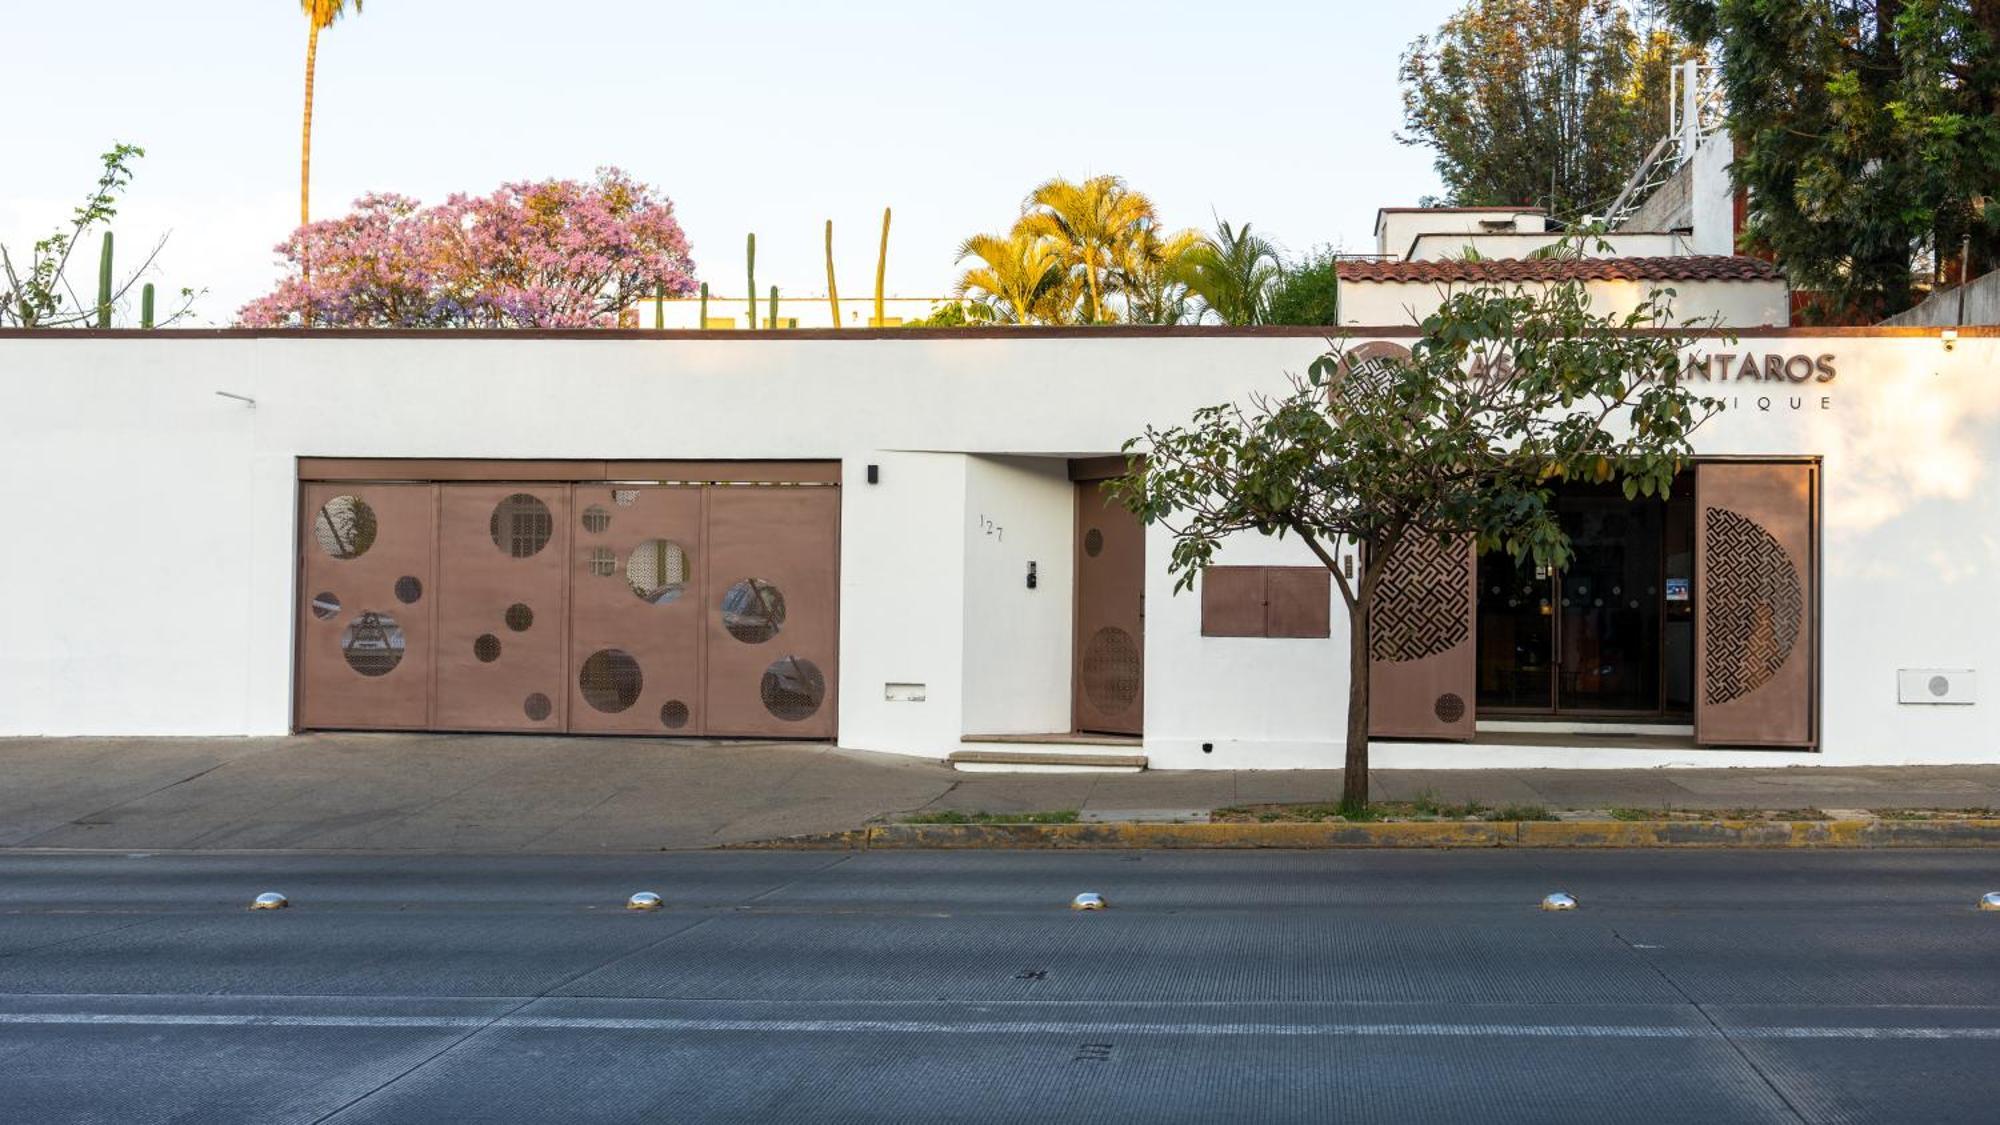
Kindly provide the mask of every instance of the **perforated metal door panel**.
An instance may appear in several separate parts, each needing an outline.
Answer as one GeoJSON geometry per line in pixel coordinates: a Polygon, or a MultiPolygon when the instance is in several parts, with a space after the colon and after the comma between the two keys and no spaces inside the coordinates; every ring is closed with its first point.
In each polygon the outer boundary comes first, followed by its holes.
{"type": "Polygon", "coordinates": [[[1693,593],[1696,622],[1696,738],[1701,745],[1809,747],[1815,744],[1817,484],[1816,463],[1700,463],[1696,469],[1696,568],[1693,593]]]}
{"type": "Polygon", "coordinates": [[[1470,740],[1475,732],[1477,661],[1474,621],[1477,584],[1476,549],[1469,538],[1441,544],[1435,537],[1419,535],[1406,539],[1395,552],[1377,587],[1370,634],[1370,734],[1374,736],[1470,740]]]}
{"type": "Polygon", "coordinates": [[[426,484],[304,484],[301,488],[301,584],[298,615],[298,724],[302,727],[364,729],[421,729],[430,723],[434,569],[434,488],[426,484]]]}
{"type": "Polygon", "coordinates": [[[538,482],[440,485],[437,611],[436,702],[431,725],[444,730],[564,730],[565,689],[563,634],[567,545],[571,535],[568,485],[538,482]]]}
{"type": "Polygon", "coordinates": [[[1099,480],[1077,482],[1077,529],[1074,724],[1081,731],[1139,734],[1143,731],[1144,697],[1144,528],[1138,517],[1108,497],[1099,480]]]}
{"type": "MultiPolygon", "coordinates": [[[[706,569],[701,582],[704,599],[706,730],[715,735],[803,737],[829,737],[836,730],[838,491],[834,486],[710,486],[706,491],[706,569]]],[[[923,606],[909,606],[913,628],[919,628],[923,606]]]]}
{"type": "Polygon", "coordinates": [[[699,487],[578,484],[572,498],[574,537],[570,552],[571,630],[568,687],[571,731],[689,735],[704,733],[700,682],[704,572],[702,527],[703,489],[699,487]]]}

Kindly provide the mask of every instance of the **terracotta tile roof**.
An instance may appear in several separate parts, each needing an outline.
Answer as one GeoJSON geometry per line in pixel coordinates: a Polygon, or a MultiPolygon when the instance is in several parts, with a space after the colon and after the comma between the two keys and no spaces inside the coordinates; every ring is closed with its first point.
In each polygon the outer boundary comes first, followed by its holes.
{"type": "Polygon", "coordinates": [[[1499,283],[1571,280],[1720,281],[1776,281],[1783,277],[1769,261],[1743,256],[1696,256],[1677,256],[1567,259],[1516,259],[1409,261],[1348,261],[1338,264],[1338,276],[1342,281],[1422,283],[1499,283]]]}

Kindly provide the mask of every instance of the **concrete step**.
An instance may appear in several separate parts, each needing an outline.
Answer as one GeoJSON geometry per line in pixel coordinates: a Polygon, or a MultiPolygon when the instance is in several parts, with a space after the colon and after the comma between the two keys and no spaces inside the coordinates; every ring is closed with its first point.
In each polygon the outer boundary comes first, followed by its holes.
{"type": "Polygon", "coordinates": [[[965,772],[1077,773],[1138,773],[1147,769],[1148,759],[1142,754],[1084,752],[1057,744],[989,743],[955,752],[947,759],[954,769],[965,772]]]}

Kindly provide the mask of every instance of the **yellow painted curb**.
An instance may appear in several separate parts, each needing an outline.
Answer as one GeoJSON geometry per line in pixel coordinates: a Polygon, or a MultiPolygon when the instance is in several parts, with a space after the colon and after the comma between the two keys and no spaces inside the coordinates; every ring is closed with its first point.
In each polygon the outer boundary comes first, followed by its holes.
{"type": "Polygon", "coordinates": [[[1061,824],[881,825],[843,832],[759,841],[729,846],[756,849],[1309,849],[1332,848],[1971,848],[2000,847],[2000,819],[1949,821],[1670,821],[1191,823],[1106,822],[1061,824]]]}

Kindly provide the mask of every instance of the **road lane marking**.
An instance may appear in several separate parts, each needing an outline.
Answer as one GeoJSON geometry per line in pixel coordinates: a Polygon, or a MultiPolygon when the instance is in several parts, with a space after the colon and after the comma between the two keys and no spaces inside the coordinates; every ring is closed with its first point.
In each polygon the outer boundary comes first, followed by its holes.
{"type": "Polygon", "coordinates": [[[1390,1023],[1246,1023],[797,1019],[637,1018],[516,1015],[500,1017],[476,1016],[143,1013],[0,1013],[0,1026],[245,1027],[426,1030],[484,1027],[515,1030],[817,1034],[1084,1035],[1114,1034],[1160,1036],[1602,1039],[1711,1039],[1724,1038],[1802,1040],[2000,1040],[2000,1027],[1747,1027],[1718,1030],[1708,1026],[1637,1025],[1390,1023]]]}

